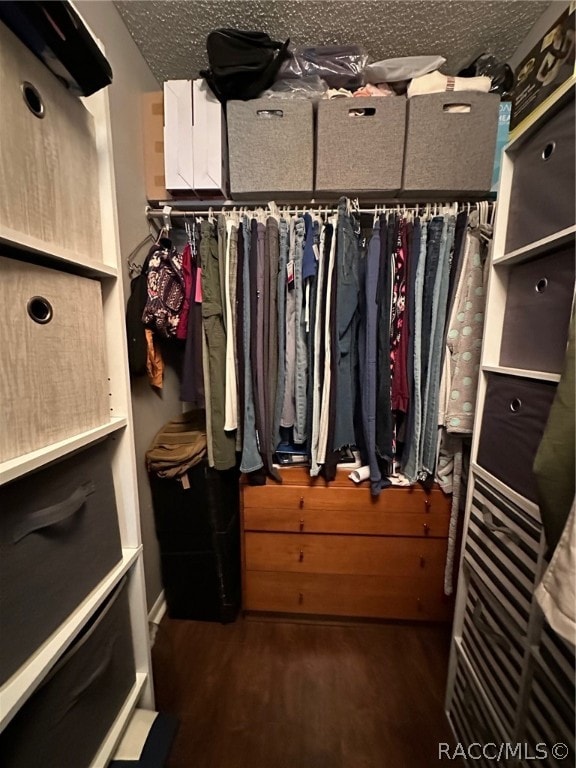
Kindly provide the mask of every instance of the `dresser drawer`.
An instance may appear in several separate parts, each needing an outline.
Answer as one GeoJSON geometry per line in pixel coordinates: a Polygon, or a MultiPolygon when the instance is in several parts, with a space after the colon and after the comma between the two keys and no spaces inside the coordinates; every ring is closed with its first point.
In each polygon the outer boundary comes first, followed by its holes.
{"type": "Polygon", "coordinates": [[[475,479],[474,489],[464,555],[465,560],[491,592],[524,634],[527,630],[533,594],[540,570],[541,542],[542,526],[505,498],[491,489],[479,479],[475,479]]]}
{"type": "Polygon", "coordinates": [[[448,621],[452,614],[452,601],[444,596],[442,579],[403,578],[399,575],[387,576],[346,575],[249,571],[245,575],[245,610],[252,611],[315,614],[370,618],[387,618],[413,620],[448,621]]]}
{"type": "Polygon", "coordinates": [[[246,570],[277,571],[289,571],[299,573],[364,574],[418,578],[442,580],[446,553],[446,541],[437,539],[398,538],[334,535],[309,535],[261,533],[246,533],[244,539],[246,570]]]}
{"type": "Polygon", "coordinates": [[[4,24],[0,24],[0,70],[2,74],[2,111],[4,119],[0,120],[0,179],[0,233],[9,240],[51,252],[55,250],[92,261],[102,261],[102,238],[100,222],[100,198],[98,160],[93,117],[84,106],[4,24]]]}
{"type": "Polygon", "coordinates": [[[410,490],[403,488],[386,490],[377,500],[372,498],[368,489],[352,488],[296,487],[267,486],[261,487],[246,487],[242,488],[244,513],[244,526],[245,530],[314,533],[349,533],[371,535],[447,537],[451,500],[440,491],[434,491],[428,495],[418,489],[410,490]]]}

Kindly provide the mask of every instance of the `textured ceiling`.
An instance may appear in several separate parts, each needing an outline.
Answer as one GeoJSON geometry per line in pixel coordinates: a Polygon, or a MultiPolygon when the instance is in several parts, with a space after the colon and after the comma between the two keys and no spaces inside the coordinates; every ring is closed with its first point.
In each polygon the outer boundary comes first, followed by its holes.
{"type": "Polygon", "coordinates": [[[547,6],[549,2],[506,0],[495,2],[489,0],[447,1],[431,0],[170,0],[114,0],[129,31],[158,80],[194,78],[206,65],[205,40],[211,30],[220,27],[263,30],[278,41],[290,37],[293,45],[315,44],[358,43],[364,46],[372,61],[392,57],[421,54],[441,54],[448,60],[442,71],[454,74],[480,52],[490,51],[504,59],[509,58],[547,6]]]}

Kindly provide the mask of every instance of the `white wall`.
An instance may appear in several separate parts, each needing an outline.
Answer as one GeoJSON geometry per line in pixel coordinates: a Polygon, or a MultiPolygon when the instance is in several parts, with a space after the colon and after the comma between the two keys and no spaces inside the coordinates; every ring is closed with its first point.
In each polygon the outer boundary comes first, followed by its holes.
{"type": "MultiPolygon", "coordinates": [[[[83,18],[103,44],[113,71],[113,82],[109,90],[121,250],[123,257],[123,276],[126,299],[129,294],[129,281],[126,258],[148,232],[148,226],[144,213],[146,202],[144,179],[141,108],[141,93],[157,91],[160,87],[127,30],[111,0],[79,0],[76,4],[83,18]]],[[[145,376],[132,382],[132,395],[138,476],[147,600],[149,611],[162,591],[159,553],[154,528],[152,502],[144,462],[144,454],[152,438],[164,423],[182,411],[178,396],[178,380],[172,369],[166,368],[164,391],[159,395],[151,389],[145,376]]]]}

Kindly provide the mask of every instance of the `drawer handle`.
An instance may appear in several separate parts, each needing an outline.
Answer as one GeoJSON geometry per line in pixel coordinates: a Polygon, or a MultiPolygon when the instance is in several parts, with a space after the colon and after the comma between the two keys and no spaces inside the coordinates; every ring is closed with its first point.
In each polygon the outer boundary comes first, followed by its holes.
{"type": "Polygon", "coordinates": [[[427,513],[429,513],[431,510],[431,503],[430,499],[426,498],[424,501],[425,511],[427,513]]]}
{"type": "Polygon", "coordinates": [[[304,557],[304,553],[302,549],[299,552],[299,562],[303,562],[304,557]]]}
{"type": "Polygon", "coordinates": [[[298,596],[298,600],[299,604],[302,604],[304,599],[304,596],[302,592],[300,592],[298,596]]]}
{"type": "Polygon", "coordinates": [[[537,293],[544,293],[548,285],[548,281],[546,277],[539,279],[535,286],[535,289],[537,293]]]}
{"type": "Polygon", "coordinates": [[[36,117],[40,119],[44,118],[45,114],[45,110],[43,101],[41,95],[34,85],[27,81],[23,81],[21,84],[21,89],[24,101],[31,113],[36,117]]]}
{"type": "Polygon", "coordinates": [[[519,412],[522,406],[522,400],[519,398],[514,398],[510,403],[509,407],[512,412],[515,413],[519,412]]]}
{"type": "Polygon", "coordinates": [[[301,496],[299,502],[299,507],[302,509],[304,506],[304,497],[301,496]]]}
{"type": "Polygon", "coordinates": [[[53,319],[53,309],[51,303],[45,298],[41,296],[34,296],[27,302],[27,311],[30,318],[35,322],[39,324],[47,324],[53,319]]]}
{"type": "Polygon", "coordinates": [[[519,546],[521,542],[519,535],[513,530],[506,526],[496,524],[493,519],[492,513],[488,509],[483,509],[483,520],[484,524],[489,531],[496,534],[501,534],[506,536],[515,544],[519,546]]]}
{"type": "Polygon", "coordinates": [[[35,511],[28,515],[26,519],[15,528],[13,535],[13,544],[17,543],[30,534],[55,525],[71,517],[81,509],[89,496],[95,492],[96,488],[93,482],[88,481],[79,487],[65,500],[51,506],[35,511]]]}
{"type": "Polygon", "coordinates": [[[483,617],[483,607],[479,600],[475,606],[472,615],[472,621],[479,632],[501,648],[504,652],[509,653],[510,651],[510,643],[502,634],[492,629],[483,617]]]}
{"type": "Polygon", "coordinates": [[[423,526],[424,533],[427,537],[430,533],[430,527],[428,523],[424,523],[423,526]]]}
{"type": "Polygon", "coordinates": [[[542,160],[546,161],[550,159],[556,148],[556,141],[551,141],[546,144],[543,150],[541,156],[542,160]]]}
{"type": "Polygon", "coordinates": [[[300,518],[299,523],[299,529],[301,533],[304,529],[304,519],[302,518],[300,518]]]}

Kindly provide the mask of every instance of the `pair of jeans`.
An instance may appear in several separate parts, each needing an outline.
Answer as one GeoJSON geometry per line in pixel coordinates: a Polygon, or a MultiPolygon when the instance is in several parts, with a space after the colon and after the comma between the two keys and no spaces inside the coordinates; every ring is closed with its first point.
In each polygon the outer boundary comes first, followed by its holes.
{"type": "Polygon", "coordinates": [[[333,328],[336,336],[336,380],[331,383],[336,389],[336,401],[333,449],[355,444],[354,413],[357,389],[356,382],[359,286],[359,258],[357,225],[353,216],[348,214],[345,199],[339,201],[336,261],[336,324],[333,328]]]}
{"type": "Polygon", "coordinates": [[[295,363],[295,387],[294,391],[295,401],[294,442],[298,444],[304,443],[308,436],[308,431],[306,418],[307,412],[308,360],[305,320],[305,296],[304,291],[303,268],[305,226],[303,218],[298,218],[295,223],[294,232],[294,273],[295,317],[296,352],[295,363]]]}
{"type": "Polygon", "coordinates": [[[414,428],[414,358],[416,298],[416,278],[420,254],[421,232],[421,221],[416,217],[411,231],[408,281],[407,290],[408,312],[408,321],[409,333],[407,359],[407,371],[409,391],[409,406],[406,421],[405,437],[402,462],[405,463],[411,450],[414,428]]]}
{"type": "Polygon", "coordinates": [[[268,313],[265,319],[265,343],[267,347],[267,353],[265,357],[266,411],[266,453],[268,466],[272,468],[273,456],[276,446],[275,420],[276,416],[276,395],[278,384],[279,356],[278,322],[279,240],[279,227],[277,219],[273,217],[268,217],[266,224],[265,257],[267,262],[268,278],[268,300],[266,304],[268,313]]]}
{"type": "Polygon", "coordinates": [[[433,475],[436,463],[438,432],[439,390],[442,365],[444,341],[444,332],[446,320],[446,308],[448,295],[450,263],[449,258],[453,243],[455,223],[455,218],[451,216],[446,218],[441,240],[439,261],[434,289],[430,348],[424,417],[422,455],[422,470],[433,475]]]}
{"type": "Polygon", "coordinates": [[[428,365],[429,365],[434,302],[434,294],[444,228],[444,217],[435,217],[429,222],[427,233],[427,251],[423,290],[422,307],[422,327],[421,331],[422,339],[421,357],[422,361],[422,392],[423,398],[428,376],[428,365]]]}
{"type": "Polygon", "coordinates": [[[287,274],[285,325],[285,367],[284,390],[280,426],[287,428],[293,428],[295,420],[295,377],[296,355],[296,326],[295,322],[296,310],[296,298],[294,276],[295,231],[296,219],[291,218],[289,228],[289,251],[286,271],[292,273],[290,281],[287,274]]]}
{"type": "Polygon", "coordinates": [[[288,223],[283,217],[279,222],[279,254],[277,278],[277,301],[278,351],[278,369],[272,439],[274,450],[280,439],[279,433],[286,382],[286,299],[288,250],[289,246],[288,237],[288,223]]]}
{"type": "Polygon", "coordinates": [[[380,216],[380,245],[377,302],[378,307],[377,316],[377,383],[376,430],[376,450],[378,458],[387,471],[393,457],[393,427],[391,405],[390,337],[391,296],[392,290],[392,251],[396,230],[396,217],[392,213],[389,217],[380,216]]]}
{"type": "Polygon", "coordinates": [[[255,422],[255,411],[253,391],[251,351],[251,294],[250,290],[251,226],[248,217],[243,217],[243,226],[244,257],[243,268],[243,304],[242,308],[243,330],[244,376],[244,408],[242,453],[240,470],[245,473],[250,473],[260,469],[263,465],[262,459],[258,450],[255,422]]]}
{"type": "Polygon", "coordinates": [[[367,460],[370,468],[370,483],[372,495],[377,496],[381,490],[381,474],[376,455],[377,354],[378,326],[378,311],[377,294],[380,263],[380,235],[379,226],[375,226],[368,248],[366,263],[365,286],[365,314],[360,353],[362,363],[361,367],[362,419],[367,460]]]}
{"type": "Polygon", "coordinates": [[[424,221],[421,226],[420,233],[420,249],[416,273],[414,293],[413,358],[413,395],[411,403],[411,425],[410,447],[403,464],[403,472],[412,484],[417,480],[420,464],[420,442],[422,427],[422,312],[424,281],[426,269],[427,247],[427,234],[428,224],[424,221]]]}
{"type": "Polygon", "coordinates": [[[231,469],[236,464],[235,441],[235,433],[224,431],[225,415],[225,385],[226,345],[220,276],[219,247],[212,224],[207,221],[202,221],[202,239],[200,247],[202,270],[202,288],[203,292],[202,319],[205,338],[209,378],[209,389],[210,393],[209,404],[210,414],[209,421],[212,438],[212,453],[215,468],[221,470],[231,469]]]}

